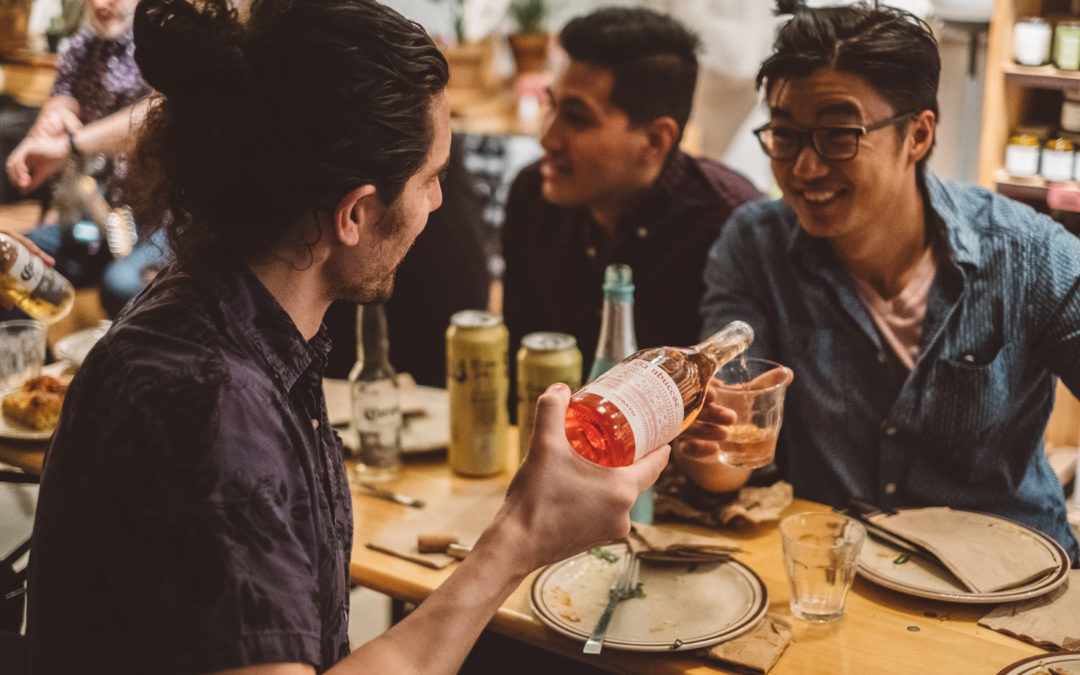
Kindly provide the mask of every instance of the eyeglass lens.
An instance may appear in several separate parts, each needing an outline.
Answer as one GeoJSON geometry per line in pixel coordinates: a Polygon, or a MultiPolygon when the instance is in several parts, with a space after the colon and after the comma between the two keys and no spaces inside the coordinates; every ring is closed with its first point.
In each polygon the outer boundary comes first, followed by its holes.
{"type": "Polygon", "coordinates": [[[853,158],[857,152],[860,129],[839,127],[825,127],[806,132],[779,127],[764,130],[760,137],[766,153],[774,159],[794,159],[799,153],[806,137],[811,141],[814,147],[823,158],[836,160],[853,158]]]}

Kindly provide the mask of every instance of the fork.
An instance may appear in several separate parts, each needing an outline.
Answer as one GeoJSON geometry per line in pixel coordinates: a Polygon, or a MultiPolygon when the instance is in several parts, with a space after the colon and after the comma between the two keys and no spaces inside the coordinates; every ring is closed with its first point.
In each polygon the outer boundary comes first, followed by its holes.
{"type": "Polygon", "coordinates": [[[608,626],[616,608],[620,603],[633,595],[638,581],[640,562],[636,554],[629,552],[621,558],[621,565],[614,578],[612,585],[609,590],[609,601],[604,611],[593,630],[583,649],[583,653],[593,655],[601,653],[608,626]]]}

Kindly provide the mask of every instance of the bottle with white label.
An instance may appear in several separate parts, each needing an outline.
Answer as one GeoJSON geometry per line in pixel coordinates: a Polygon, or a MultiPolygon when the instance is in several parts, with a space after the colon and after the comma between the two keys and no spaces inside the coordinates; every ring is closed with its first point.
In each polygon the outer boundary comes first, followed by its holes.
{"type": "Polygon", "coordinates": [[[349,375],[352,409],[353,428],[357,435],[357,458],[356,477],[363,483],[376,483],[391,480],[399,476],[401,469],[403,414],[401,406],[401,394],[395,372],[389,360],[389,348],[385,314],[382,304],[371,304],[357,307],[358,360],[349,375]]]}
{"type": "Polygon", "coordinates": [[[0,295],[9,299],[20,309],[35,319],[51,324],[67,315],[73,304],[75,293],[71,283],[58,272],[47,265],[13,237],[0,233],[0,295]]]}
{"type": "Polygon", "coordinates": [[[673,439],[693,422],[704,404],[709,382],[719,367],[745,351],[754,339],[750,325],[740,321],[735,321],[705,341],[689,348],[659,347],[640,350],[576,392],[571,399],[566,418],[567,438],[577,452],[591,461],[610,467],[627,466],[673,439]]]}

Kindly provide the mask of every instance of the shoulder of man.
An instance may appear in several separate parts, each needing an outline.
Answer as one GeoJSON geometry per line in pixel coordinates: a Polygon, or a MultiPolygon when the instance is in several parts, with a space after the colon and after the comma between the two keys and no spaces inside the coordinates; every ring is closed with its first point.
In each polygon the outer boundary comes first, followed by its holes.
{"type": "Polygon", "coordinates": [[[737,171],[717,161],[704,157],[694,157],[687,155],[689,160],[697,169],[711,187],[717,198],[731,209],[748,202],[761,200],[764,196],[746,177],[737,171]]]}

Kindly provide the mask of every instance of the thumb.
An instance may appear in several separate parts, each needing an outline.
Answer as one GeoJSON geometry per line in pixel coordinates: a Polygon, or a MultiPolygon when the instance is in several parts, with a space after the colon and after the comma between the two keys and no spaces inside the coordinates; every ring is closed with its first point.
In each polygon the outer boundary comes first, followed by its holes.
{"type": "Polygon", "coordinates": [[[570,390],[568,386],[562,383],[554,383],[538,398],[533,430],[521,429],[522,433],[532,433],[533,441],[530,445],[536,445],[536,441],[543,438],[543,445],[547,446],[552,443],[559,443],[566,444],[565,419],[570,397],[570,390]]]}
{"type": "Polygon", "coordinates": [[[646,455],[628,467],[624,467],[620,470],[634,472],[638,481],[638,493],[644,492],[649,487],[654,484],[667,464],[671,449],[670,445],[664,445],[646,455]]]}

